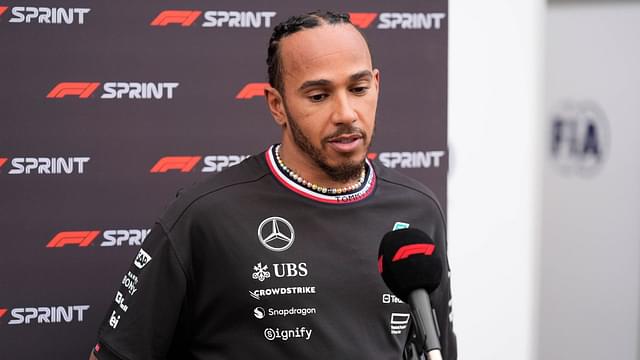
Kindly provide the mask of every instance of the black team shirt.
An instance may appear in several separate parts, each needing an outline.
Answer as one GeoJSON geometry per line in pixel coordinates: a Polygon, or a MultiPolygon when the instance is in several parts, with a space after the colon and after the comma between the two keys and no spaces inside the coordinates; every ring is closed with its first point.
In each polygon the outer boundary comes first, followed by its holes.
{"type": "MultiPolygon", "coordinates": [[[[264,153],[257,155],[182,192],[168,210],[155,224],[129,269],[123,275],[122,282],[100,328],[98,342],[94,352],[99,359],[199,359],[400,359],[411,327],[409,307],[394,297],[386,287],[377,271],[377,254],[379,243],[385,233],[393,229],[409,226],[424,230],[442,249],[446,249],[443,214],[433,194],[423,185],[381,165],[367,161],[366,178],[361,187],[347,194],[326,195],[306,188],[289,178],[275,160],[275,151],[273,146],[264,153]]],[[[444,359],[456,359],[456,343],[450,320],[450,286],[447,267],[443,272],[442,284],[430,296],[436,313],[444,359]]]]}

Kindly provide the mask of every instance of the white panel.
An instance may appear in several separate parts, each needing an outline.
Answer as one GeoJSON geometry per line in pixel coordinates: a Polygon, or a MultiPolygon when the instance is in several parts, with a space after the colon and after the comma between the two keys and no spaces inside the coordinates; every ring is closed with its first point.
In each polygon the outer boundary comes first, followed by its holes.
{"type": "Polygon", "coordinates": [[[541,124],[541,72],[544,2],[536,0],[498,1],[455,0],[450,2],[450,33],[449,142],[451,149],[451,169],[448,194],[449,206],[449,253],[453,272],[454,326],[459,338],[459,358],[465,360],[526,360],[534,358],[535,330],[536,269],[538,249],[540,169],[539,163],[541,124]]]}
{"type": "Polygon", "coordinates": [[[604,2],[598,4],[550,5],[547,20],[547,55],[546,94],[548,111],[545,121],[547,125],[557,106],[567,101],[589,101],[605,113],[599,120],[599,129],[608,131],[609,135],[600,139],[605,151],[603,163],[588,174],[562,171],[552,157],[547,157],[544,168],[542,290],[540,340],[540,358],[545,360],[562,359],[606,359],[627,360],[638,359],[638,334],[640,234],[640,87],[640,4],[604,2]]]}

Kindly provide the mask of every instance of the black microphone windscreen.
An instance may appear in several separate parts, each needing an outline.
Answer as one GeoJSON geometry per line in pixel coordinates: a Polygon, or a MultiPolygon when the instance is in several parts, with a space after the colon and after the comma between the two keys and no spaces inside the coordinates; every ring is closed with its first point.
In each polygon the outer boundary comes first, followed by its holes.
{"type": "Polygon", "coordinates": [[[426,289],[429,293],[436,289],[439,285],[442,274],[442,261],[438,255],[438,251],[433,240],[423,231],[413,228],[408,228],[388,232],[383,238],[380,244],[378,262],[378,267],[384,281],[391,291],[402,301],[407,302],[410,292],[417,289],[426,289]]]}

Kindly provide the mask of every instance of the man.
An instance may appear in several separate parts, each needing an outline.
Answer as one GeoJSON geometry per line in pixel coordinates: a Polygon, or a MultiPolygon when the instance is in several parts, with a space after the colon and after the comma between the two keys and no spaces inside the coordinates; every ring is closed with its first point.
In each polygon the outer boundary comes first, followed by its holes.
{"type": "MultiPolygon", "coordinates": [[[[380,238],[395,227],[410,226],[424,230],[435,240],[447,265],[443,214],[432,193],[419,183],[368,161],[366,155],[373,136],[380,79],[379,71],[373,68],[367,42],[344,14],[312,13],[290,18],[275,28],[270,42],[267,62],[271,87],[265,91],[268,108],[282,131],[281,143],[183,192],[154,227],[127,273],[101,327],[98,342],[90,358],[107,359],[400,359],[410,332],[409,307],[391,295],[377,272],[377,252],[380,238]]],[[[446,268],[439,288],[431,296],[441,334],[444,359],[456,359],[456,345],[449,318],[450,287],[446,268]]]]}

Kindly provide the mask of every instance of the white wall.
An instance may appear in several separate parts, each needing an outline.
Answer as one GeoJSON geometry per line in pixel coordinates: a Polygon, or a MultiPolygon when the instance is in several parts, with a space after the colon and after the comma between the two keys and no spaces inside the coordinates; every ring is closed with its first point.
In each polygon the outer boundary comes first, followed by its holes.
{"type": "Polygon", "coordinates": [[[640,3],[603,1],[599,3],[581,3],[551,4],[547,16],[547,41],[546,104],[545,126],[549,124],[559,104],[570,102],[592,103],[581,107],[597,106],[603,113],[598,115],[600,142],[604,150],[604,162],[586,172],[557,166],[558,162],[548,155],[544,167],[542,281],[541,296],[540,358],[545,360],[576,359],[586,360],[605,359],[628,360],[638,359],[638,329],[640,281],[640,72],[640,3]]]}
{"type": "Polygon", "coordinates": [[[537,281],[537,256],[539,249],[540,155],[542,62],[542,37],[545,3],[540,0],[494,0],[490,1],[450,0],[449,139],[451,150],[451,166],[448,194],[449,253],[452,271],[454,326],[459,338],[459,358],[463,360],[526,360],[534,358],[537,281]]]}

